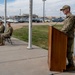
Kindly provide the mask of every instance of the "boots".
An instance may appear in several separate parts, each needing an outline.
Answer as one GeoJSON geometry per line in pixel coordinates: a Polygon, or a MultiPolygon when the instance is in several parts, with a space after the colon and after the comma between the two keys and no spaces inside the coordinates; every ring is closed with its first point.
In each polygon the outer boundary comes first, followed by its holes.
{"type": "Polygon", "coordinates": [[[3,40],[0,44],[0,46],[6,45],[5,44],[5,42],[3,40]]]}
{"type": "Polygon", "coordinates": [[[75,67],[74,64],[69,64],[67,65],[66,66],[66,70],[64,71],[75,71],[75,67]]]}
{"type": "Polygon", "coordinates": [[[0,46],[4,46],[5,44],[4,43],[0,43],[0,46]]]}

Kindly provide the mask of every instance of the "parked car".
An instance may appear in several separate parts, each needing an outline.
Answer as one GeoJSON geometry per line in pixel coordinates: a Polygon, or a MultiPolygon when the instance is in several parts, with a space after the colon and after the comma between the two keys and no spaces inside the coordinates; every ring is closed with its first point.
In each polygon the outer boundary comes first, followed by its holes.
{"type": "MultiPolygon", "coordinates": [[[[49,19],[45,17],[44,20],[46,22],[50,22],[50,19],[49,19]]],[[[43,23],[43,17],[39,19],[42,21],[43,23]]]]}
{"type": "Polygon", "coordinates": [[[64,20],[64,19],[60,17],[61,18],[54,18],[53,17],[52,22],[63,22],[64,20]]]}
{"type": "Polygon", "coordinates": [[[15,19],[8,19],[7,22],[14,23],[18,23],[19,21],[15,19]]]}
{"type": "Polygon", "coordinates": [[[1,19],[0,20],[4,23],[4,21],[5,20],[1,19]]]}
{"type": "Polygon", "coordinates": [[[36,23],[43,22],[38,18],[32,18],[32,22],[38,22],[36,23]]]}
{"type": "Polygon", "coordinates": [[[27,18],[21,18],[20,17],[19,22],[22,23],[26,22],[27,18]]]}
{"type": "Polygon", "coordinates": [[[43,18],[39,18],[40,21],[43,22],[43,18]]]}
{"type": "Polygon", "coordinates": [[[45,18],[45,22],[50,22],[50,19],[45,18]]]}
{"type": "MultiPolygon", "coordinates": [[[[32,22],[36,22],[37,23],[42,22],[42,20],[38,18],[32,18],[32,22]]],[[[26,17],[25,22],[29,22],[29,18],[27,18],[26,17]]]]}
{"type": "Polygon", "coordinates": [[[28,23],[29,22],[29,18],[26,18],[25,21],[26,22],[28,23]]]}

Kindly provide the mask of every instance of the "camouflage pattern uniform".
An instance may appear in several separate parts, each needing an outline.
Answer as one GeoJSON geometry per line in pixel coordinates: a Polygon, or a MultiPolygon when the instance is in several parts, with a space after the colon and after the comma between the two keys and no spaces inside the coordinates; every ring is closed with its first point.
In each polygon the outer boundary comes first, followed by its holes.
{"type": "Polygon", "coordinates": [[[0,33],[4,33],[5,28],[4,25],[0,25],[0,33]]]}
{"type": "Polygon", "coordinates": [[[6,32],[1,35],[1,36],[5,38],[6,37],[10,37],[12,35],[13,29],[12,27],[8,27],[6,32]]]}
{"type": "Polygon", "coordinates": [[[4,33],[0,35],[0,39],[1,39],[0,43],[4,43],[3,42],[6,37],[10,37],[12,35],[13,29],[12,27],[8,27],[7,31],[4,33]]]}
{"type": "Polygon", "coordinates": [[[64,22],[64,25],[61,31],[67,34],[68,38],[67,51],[67,55],[68,63],[74,65],[73,58],[73,52],[72,48],[73,50],[72,46],[74,41],[74,34],[75,22],[75,16],[73,16],[70,12],[69,15],[68,13],[64,22]]]}

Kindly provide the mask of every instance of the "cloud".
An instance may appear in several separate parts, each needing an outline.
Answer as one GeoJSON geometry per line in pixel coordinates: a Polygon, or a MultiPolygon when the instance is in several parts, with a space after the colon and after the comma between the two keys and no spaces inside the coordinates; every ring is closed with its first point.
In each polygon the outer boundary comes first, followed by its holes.
{"type": "Polygon", "coordinates": [[[75,8],[74,6],[75,4],[75,0],[52,0],[54,1],[49,1],[45,4],[47,4],[46,7],[46,12],[47,10],[46,14],[53,16],[60,16],[60,7],[61,9],[63,5],[70,5],[72,9],[72,12],[75,8]]]}
{"type": "MultiPolygon", "coordinates": [[[[46,10],[46,16],[60,16],[60,10],[59,12],[60,8],[62,8],[63,5],[70,5],[72,8],[73,14],[75,11],[75,6],[74,8],[75,2],[75,0],[46,0],[46,7],[45,12],[46,10]]],[[[29,13],[29,0],[16,0],[13,2],[8,2],[7,5],[7,14],[8,16],[13,15],[19,15],[20,13],[20,8],[23,15],[24,12],[25,14],[29,13]]],[[[43,10],[43,1],[41,0],[33,0],[33,13],[38,15],[41,16],[42,16],[43,10]]],[[[0,15],[4,15],[4,5],[1,4],[0,7],[0,15]]]]}

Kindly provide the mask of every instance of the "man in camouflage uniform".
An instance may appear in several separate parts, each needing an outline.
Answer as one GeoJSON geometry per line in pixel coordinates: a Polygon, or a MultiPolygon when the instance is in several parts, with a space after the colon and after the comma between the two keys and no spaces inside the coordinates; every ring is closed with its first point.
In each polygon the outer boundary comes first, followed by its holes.
{"type": "Polygon", "coordinates": [[[3,33],[4,33],[5,28],[2,21],[0,21],[0,34],[3,33]]]}
{"type": "Polygon", "coordinates": [[[73,50],[72,49],[74,48],[72,48],[74,40],[74,35],[75,21],[75,16],[72,15],[70,11],[71,9],[69,5],[65,5],[62,7],[63,8],[59,10],[62,11],[66,16],[66,20],[65,18],[63,29],[62,27],[61,31],[67,34],[68,38],[67,50],[67,54],[68,64],[66,67],[67,70],[75,70],[73,59],[73,50]]]}
{"type": "Polygon", "coordinates": [[[1,38],[0,45],[4,45],[5,43],[4,44],[4,39],[11,36],[13,32],[13,28],[11,27],[10,23],[8,23],[8,27],[6,32],[0,35],[0,40],[1,38]]]}

